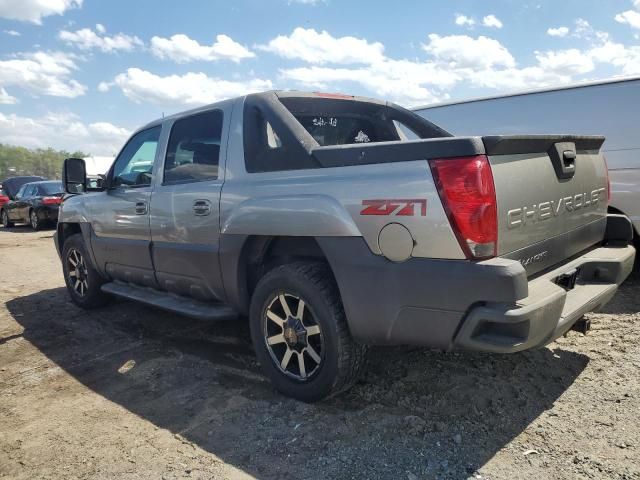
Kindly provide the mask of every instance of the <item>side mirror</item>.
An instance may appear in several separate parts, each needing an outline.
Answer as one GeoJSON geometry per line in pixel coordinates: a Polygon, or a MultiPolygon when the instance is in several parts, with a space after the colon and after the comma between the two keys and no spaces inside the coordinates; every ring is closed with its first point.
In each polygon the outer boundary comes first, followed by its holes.
{"type": "Polygon", "coordinates": [[[65,191],[71,194],[78,194],[86,192],[86,167],[84,159],[74,158],[66,158],[63,164],[62,181],[65,191]]]}

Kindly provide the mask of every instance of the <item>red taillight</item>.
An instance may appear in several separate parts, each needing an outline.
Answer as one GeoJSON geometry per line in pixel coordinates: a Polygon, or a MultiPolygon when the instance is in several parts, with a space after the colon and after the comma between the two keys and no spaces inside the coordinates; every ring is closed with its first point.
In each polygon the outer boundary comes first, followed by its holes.
{"type": "Polygon", "coordinates": [[[497,247],[497,212],[495,188],[490,164],[485,154],[479,156],[439,159],[430,160],[430,166],[440,197],[453,229],[467,258],[474,259],[488,258],[496,255],[497,247]]]}
{"type": "Polygon", "coordinates": [[[2,205],[8,202],[9,202],[9,197],[4,195],[0,195],[0,205],[2,205]]]}
{"type": "Polygon", "coordinates": [[[339,93],[316,92],[315,92],[313,92],[316,97],[328,98],[335,99],[353,99],[354,97],[352,96],[339,93]]]}
{"type": "Polygon", "coordinates": [[[58,205],[62,203],[62,197],[43,197],[42,200],[42,204],[45,205],[58,205]]]}

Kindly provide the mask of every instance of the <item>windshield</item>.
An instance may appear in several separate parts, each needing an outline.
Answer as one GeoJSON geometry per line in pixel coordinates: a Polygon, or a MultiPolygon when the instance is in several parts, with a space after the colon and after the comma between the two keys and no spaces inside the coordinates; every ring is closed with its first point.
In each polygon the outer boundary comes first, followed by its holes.
{"type": "Polygon", "coordinates": [[[39,190],[45,195],[53,195],[63,193],[63,187],[61,182],[47,182],[39,184],[39,190]]]}

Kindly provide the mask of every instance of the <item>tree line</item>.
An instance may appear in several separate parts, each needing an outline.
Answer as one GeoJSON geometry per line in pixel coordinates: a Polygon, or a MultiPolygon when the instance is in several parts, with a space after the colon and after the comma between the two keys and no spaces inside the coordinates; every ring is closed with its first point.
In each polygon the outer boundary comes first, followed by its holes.
{"type": "Polygon", "coordinates": [[[61,179],[62,162],[65,158],[72,157],[83,158],[89,156],[82,152],[74,152],[72,153],[51,148],[43,149],[30,149],[22,147],[0,144],[0,181],[10,177],[22,175],[34,175],[43,177],[49,179],[61,179]]]}

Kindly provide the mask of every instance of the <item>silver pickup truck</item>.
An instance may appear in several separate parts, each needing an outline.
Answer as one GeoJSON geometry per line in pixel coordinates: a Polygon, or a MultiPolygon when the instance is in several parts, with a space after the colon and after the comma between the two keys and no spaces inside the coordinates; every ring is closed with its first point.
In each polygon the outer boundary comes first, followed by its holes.
{"type": "Polygon", "coordinates": [[[68,195],[61,206],[55,239],[69,293],[74,302],[85,309],[100,306],[113,294],[200,319],[249,318],[254,349],[265,372],[283,394],[312,402],[352,386],[363,366],[368,344],[415,344],[446,350],[463,349],[506,353],[541,347],[567,332],[586,313],[607,303],[633,268],[632,226],[625,216],[606,214],[609,190],[606,166],[599,151],[605,138],[593,136],[511,136],[455,137],[418,115],[390,103],[345,95],[291,92],[266,92],[229,100],[152,122],[130,137],[103,181],[88,187],[83,159],[66,159],[62,178],[68,195]]]}

